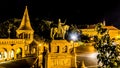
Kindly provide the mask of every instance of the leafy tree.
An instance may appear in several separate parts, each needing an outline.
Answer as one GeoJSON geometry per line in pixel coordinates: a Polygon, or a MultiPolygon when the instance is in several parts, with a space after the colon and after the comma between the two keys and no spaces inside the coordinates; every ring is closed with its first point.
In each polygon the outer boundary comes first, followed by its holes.
{"type": "Polygon", "coordinates": [[[8,38],[9,37],[8,30],[10,30],[10,38],[15,38],[16,36],[16,30],[20,23],[21,19],[13,18],[11,19],[9,19],[5,21],[2,23],[0,23],[0,38],[8,38]]]}
{"type": "Polygon", "coordinates": [[[50,41],[50,34],[51,26],[53,23],[53,21],[45,20],[43,18],[43,21],[42,19],[40,23],[39,21],[38,29],[39,29],[37,33],[39,36],[43,37],[46,41],[50,41]]]}
{"type": "Polygon", "coordinates": [[[87,35],[82,34],[81,37],[81,41],[86,43],[90,42],[90,37],[87,35]]]}
{"type": "Polygon", "coordinates": [[[101,23],[98,23],[96,26],[96,30],[98,33],[98,37],[95,37],[96,41],[96,44],[94,46],[98,52],[97,58],[98,60],[99,67],[104,68],[117,68],[120,66],[117,64],[120,64],[119,60],[118,56],[119,58],[119,53],[118,49],[119,51],[118,47],[119,49],[118,45],[116,45],[114,40],[110,39],[110,37],[108,33],[108,30],[104,28],[103,27],[101,23]]]}

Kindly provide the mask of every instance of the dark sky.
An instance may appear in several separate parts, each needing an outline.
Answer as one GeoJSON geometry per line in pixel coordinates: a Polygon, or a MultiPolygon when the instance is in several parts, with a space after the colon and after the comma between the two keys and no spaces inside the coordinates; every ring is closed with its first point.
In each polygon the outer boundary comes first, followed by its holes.
{"type": "Polygon", "coordinates": [[[24,10],[26,4],[28,7],[30,18],[33,19],[39,17],[37,18],[41,18],[45,19],[43,18],[54,20],[58,20],[56,19],[61,18],[63,22],[66,18],[67,22],[67,23],[84,24],[92,24],[97,23],[105,19],[107,23],[111,25],[112,24],[117,25],[115,24],[120,24],[120,1],[114,0],[93,0],[95,1],[87,0],[82,0],[76,1],[74,0],[70,1],[54,0],[56,1],[48,0],[50,1],[44,0],[0,0],[0,20],[3,20],[15,17],[20,18],[22,17],[24,10]]]}

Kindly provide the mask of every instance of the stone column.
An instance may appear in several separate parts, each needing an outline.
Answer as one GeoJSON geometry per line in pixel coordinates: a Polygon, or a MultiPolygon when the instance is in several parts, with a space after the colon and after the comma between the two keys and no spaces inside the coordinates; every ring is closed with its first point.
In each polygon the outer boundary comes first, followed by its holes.
{"type": "Polygon", "coordinates": [[[9,57],[9,51],[5,51],[7,52],[7,56],[6,60],[7,60],[11,59],[9,57]]]}
{"type": "Polygon", "coordinates": [[[14,52],[14,59],[16,59],[17,58],[16,53],[16,49],[14,52]]]}
{"type": "Polygon", "coordinates": [[[25,57],[25,50],[23,46],[22,49],[22,57],[25,57]]]}
{"type": "Polygon", "coordinates": [[[24,32],[22,37],[24,40],[24,34],[25,34],[24,32]]]}

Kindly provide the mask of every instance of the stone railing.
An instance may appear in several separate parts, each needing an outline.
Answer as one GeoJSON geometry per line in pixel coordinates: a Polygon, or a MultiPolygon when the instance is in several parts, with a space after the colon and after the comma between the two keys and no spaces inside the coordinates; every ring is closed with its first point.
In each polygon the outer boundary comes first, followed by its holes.
{"type": "Polygon", "coordinates": [[[24,44],[25,42],[25,40],[23,39],[0,39],[0,44],[24,44]]]}

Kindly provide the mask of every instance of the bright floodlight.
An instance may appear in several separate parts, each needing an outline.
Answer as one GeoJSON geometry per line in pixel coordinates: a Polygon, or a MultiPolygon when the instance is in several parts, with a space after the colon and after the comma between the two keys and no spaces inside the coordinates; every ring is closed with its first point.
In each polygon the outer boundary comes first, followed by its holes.
{"type": "Polygon", "coordinates": [[[78,40],[78,36],[77,33],[71,33],[70,35],[70,39],[74,41],[78,40]]]}
{"type": "Polygon", "coordinates": [[[72,37],[71,35],[72,40],[76,40],[77,38],[74,34],[72,37]]]}
{"type": "Polygon", "coordinates": [[[99,54],[96,52],[91,54],[90,53],[89,57],[93,58],[97,58],[95,57],[99,54]]]}

